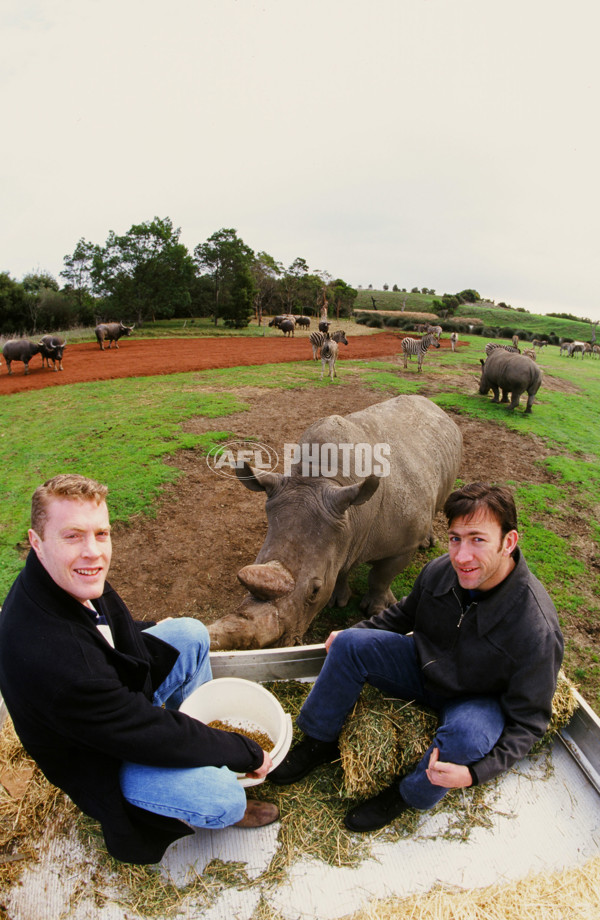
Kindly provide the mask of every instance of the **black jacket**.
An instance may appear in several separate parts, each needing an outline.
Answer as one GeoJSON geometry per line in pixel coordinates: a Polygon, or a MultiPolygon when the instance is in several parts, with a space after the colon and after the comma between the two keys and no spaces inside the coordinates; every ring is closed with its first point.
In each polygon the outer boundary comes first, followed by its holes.
{"type": "Polygon", "coordinates": [[[413,633],[425,685],[436,693],[453,698],[469,695],[498,695],[506,720],[505,729],[493,749],[471,768],[477,783],[485,782],[509,768],[526,754],[547,729],[564,646],[555,608],[545,589],[530,571],[518,547],[513,554],[517,565],[503,582],[489,592],[482,593],[463,611],[463,594],[447,554],[427,564],[418,577],[410,594],[378,615],[357,624],[358,628],[384,629],[404,634],[413,633]]]}
{"type": "Polygon", "coordinates": [[[52,783],[65,791],[81,810],[101,823],[108,851],[117,859],[137,863],[158,863],[170,843],[192,831],[182,822],[137,808],[124,800],[119,783],[119,770],[122,760],[168,767],[226,766],[237,772],[250,772],[262,763],[263,755],[258,744],[240,735],[212,729],[185,714],[152,705],[153,692],[169,673],[179,654],[172,646],[143,631],[152,623],[135,623],[123,602],[109,584],[96,605],[112,627],[115,649],[102,637],[83,605],[57,586],[31,550],[25,567],[11,588],[0,615],[0,689],[21,742],[52,783]]]}

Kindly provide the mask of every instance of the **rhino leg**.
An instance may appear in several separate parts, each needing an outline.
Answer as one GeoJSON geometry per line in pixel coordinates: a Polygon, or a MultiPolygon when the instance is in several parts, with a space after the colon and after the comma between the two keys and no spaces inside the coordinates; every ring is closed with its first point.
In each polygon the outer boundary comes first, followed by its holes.
{"type": "Polygon", "coordinates": [[[348,573],[339,573],[333,592],[328,602],[327,606],[332,607],[338,607],[342,608],[346,606],[351,598],[352,594],[348,581],[348,573]]]}
{"type": "Polygon", "coordinates": [[[520,396],[521,398],[522,391],[512,391],[512,398],[509,406],[507,407],[511,410],[513,410],[519,406],[520,396]]]}
{"type": "Polygon", "coordinates": [[[508,403],[509,401],[509,391],[507,390],[502,389],[502,396],[501,403],[508,403]]]}
{"type": "Polygon", "coordinates": [[[391,581],[408,565],[414,553],[414,547],[408,551],[396,556],[376,561],[372,564],[368,579],[368,590],[359,603],[360,608],[366,615],[371,616],[380,612],[391,604],[395,603],[396,599],[390,588],[391,581]]]}
{"type": "Polygon", "coordinates": [[[491,401],[494,403],[498,403],[500,400],[498,387],[492,384],[491,388],[493,393],[493,397],[491,401]]]}
{"type": "Polygon", "coordinates": [[[527,404],[525,409],[525,413],[531,413],[532,409],[532,406],[535,400],[535,394],[531,393],[532,394],[528,394],[527,404]]]}

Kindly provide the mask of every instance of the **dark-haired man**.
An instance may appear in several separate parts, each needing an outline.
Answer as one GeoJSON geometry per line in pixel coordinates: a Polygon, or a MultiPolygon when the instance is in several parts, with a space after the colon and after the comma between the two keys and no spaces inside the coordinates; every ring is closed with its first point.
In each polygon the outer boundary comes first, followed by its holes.
{"type": "Polygon", "coordinates": [[[519,548],[516,511],[512,495],[508,489],[475,482],[451,493],[443,509],[449,525],[449,552],[424,566],[408,596],[355,627],[331,634],[326,643],[328,658],[296,721],[306,734],[269,778],[279,784],[295,782],[315,767],[338,757],[337,737],[365,682],[392,696],[425,704],[439,713],[439,725],[432,745],[412,772],[346,814],[345,825],[354,832],[380,829],[408,808],[430,809],[451,789],[485,782],[506,770],[526,754],[547,728],[564,646],[555,608],[545,589],[528,568],[519,548]]]}
{"type": "Polygon", "coordinates": [[[193,831],[189,827],[264,826],[279,817],[276,805],[247,800],[236,773],[264,777],[272,765],[271,757],[254,741],[239,734],[214,729],[178,711],[179,704],[198,686],[211,678],[208,631],[195,618],[167,618],[159,623],[135,622],[122,600],[106,581],[112,554],[106,486],[80,475],[64,474],[47,481],[33,493],[30,536],[31,549],[24,568],[8,594],[0,618],[0,688],[20,740],[51,782],[63,789],[82,810],[100,822],[109,853],[123,862],[157,863],[171,842],[193,831]]]}

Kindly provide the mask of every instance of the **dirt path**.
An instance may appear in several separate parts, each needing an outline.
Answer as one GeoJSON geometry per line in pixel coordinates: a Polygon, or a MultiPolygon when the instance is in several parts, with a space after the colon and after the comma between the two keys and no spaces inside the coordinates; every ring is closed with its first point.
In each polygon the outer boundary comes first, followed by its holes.
{"type": "MultiPolygon", "coordinates": [[[[292,338],[282,336],[261,338],[251,337],[220,337],[149,339],[121,339],[119,348],[101,350],[96,343],[67,345],[63,362],[64,370],[59,373],[41,366],[41,357],[36,355],[29,364],[30,374],[24,376],[24,365],[18,361],[12,365],[13,373],[9,377],[4,361],[0,369],[0,395],[38,389],[46,387],[98,380],[143,376],[150,376],[228,367],[310,360],[312,355],[308,334],[292,338]]],[[[387,332],[351,337],[348,346],[340,346],[339,360],[358,359],[373,359],[399,354],[402,335],[387,332]]],[[[442,339],[441,348],[450,348],[450,341],[442,339]]]]}

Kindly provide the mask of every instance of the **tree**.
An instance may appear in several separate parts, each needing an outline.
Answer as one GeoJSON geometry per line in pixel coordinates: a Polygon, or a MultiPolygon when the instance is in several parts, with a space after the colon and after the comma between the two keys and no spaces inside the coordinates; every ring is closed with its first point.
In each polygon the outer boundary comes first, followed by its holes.
{"type": "Polygon", "coordinates": [[[252,264],[251,269],[255,285],[254,302],[254,310],[259,327],[262,323],[262,316],[270,311],[276,312],[275,304],[279,297],[279,281],[283,273],[283,266],[265,252],[259,252],[252,264]]]}
{"type": "Polygon", "coordinates": [[[21,334],[28,328],[27,304],[28,296],[22,284],[11,278],[8,272],[2,272],[0,276],[0,333],[8,336],[21,334]]]}
{"type": "Polygon", "coordinates": [[[358,291],[341,279],[336,279],[330,286],[331,295],[336,313],[336,319],[339,320],[341,316],[350,316],[358,291]]]}
{"type": "Polygon", "coordinates": [[[199,270],[207,273],[212,280],[214,293],[213,312],[215,325],[217,325],[222,306],[230,296],[232,284],[239,285],[241,274],[244,269],[250,270],[254,257],[254,252],[238,237],[235,229],[227,229],[223,228],[211,235],[205,243],[195,246],[194,257],[199,270]]]}
{"type": "Polygon", "coordinates": [[[63,259],[64,268],[59,275],[65,279],[65,288],[72,293],[75,300],[79,307],[89,306],[92,300],[92,269],[95,246],[81,237],[72,255],[65,255],[63,259]]]}
{"type": "Polygon", "coordinates": [[[247,326],[253,312],[253,301],[255,290],[254,280],[249,266],[240,261],[234,268],[227,295],[222,305],[222,316],[226,326],[236,328],[243,328],[247,326]]]}
{"type": "Polygon", "coordinates": [[[174,229],[171,220],[155,217],[153,221],[133,225],[127,233],[119,236],[111,231],[103,248],[93,247],[91,276],[95,291],[105,298],[116,318],[133,317],[140,323],[147,318],[155,319],[185,314],[191,301],[190,290],[194,277],[194,264],[185,246],[179,243],[180,228],[174,229]]]}

